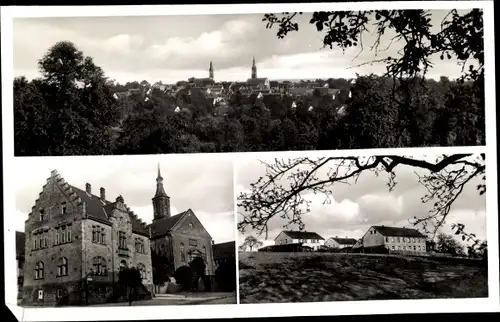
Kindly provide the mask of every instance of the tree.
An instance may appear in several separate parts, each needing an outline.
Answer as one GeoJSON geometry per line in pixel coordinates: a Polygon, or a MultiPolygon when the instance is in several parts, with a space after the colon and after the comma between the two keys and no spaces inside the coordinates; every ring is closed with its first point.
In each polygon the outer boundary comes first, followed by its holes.
{"type": "Polygon", "coordinates": [[[129,268],[122,268],[118,275],[119,281],[117,282],[121,285],[123,290],[125,290],[124,294],[128,296],[129,305],[131,305],[133,300],[137,293],[138,289],[142,283],[141,272],[136,268],[133,267],[129,268]]]}
{"type": "MultiPolygon", "coordinates": [[[[425,231],[434,236],[447,217],[453,204],[465,187],[475,178],[483,181],[477,187],[480,196],[486,192],[485,178],[485,155],[455,154],[453,155],[441,155],[434,160],[430,160],[401,156],[341,157],[332,157],[312,158],[304,157],[285,160],[276,158],[272,163],[261,162],[266,169],[266,174],[251,184],[249,192],[241,192],[238,198],[238,207],[243,210],[240,213],[243,218],[238,224],[239,231],[244,233],[247,228],[257,231],[259,236],[264,232],[267,239],[267,225],[270,219],[277,216],[286,221],[285,227],[297,224],[300,230],[305,228],[302,217],[310,211],[311,201],[304,198],[305,193],[323,194],[325,198],[324,203],[330,203],[332,192],[331,188],[335,184],[356,182],[362,173],[371,171],[378,175],[385,172],[388,176],[388,187],[391,191],[397,184],[396,179],[395,168],[404,166],[427,170],[427,174],[417,176],[419,183],[426,188],[427,194],[421,198],[423,203],[434,203],[427,216],[410,220],[413,225],[421,225],[425,231]],[[326,173],[326,177],[321,177],[320,173],[326,173]]],[[[463,230],[456,229],[460,234],[464,234],[463,230]]]]}
{"type": "Polygon", "coordinates": [[[462,245],[450,235],[447,235],[443,233],[439,233],[437,236],[436,246],[436,250],[441,253],[445,253],[450,254],[453,256],[459,256],[464,255],[464,250],[462,245]]]}
{"type": "MultiPolygon", "coordinates": [[[[483,13],[482,9],[472,9],[466,13],[460,13],[455,9],[449,11],[439,30],[433,32],[432,13],[428,10],[384,10],[352,11],[322,11],[312,13],[309,23],[315,25],[317,31],[323,33],[323,46],[331,48],[336,46],[344,50],[353,47],[359,47],[363,50],[364,46],[362,37],[364,33],[369,32],[370,25],[374,27],[374,31],[377,36],[374,42],[369,48],[378,56],[382,55],[385,50],[397,42],[402,42],[403,48],[396,57],[387,56],[376,61],[386,63],[387,75],[400,79],[426,74],[433,65],[432,56],[439,55],[441,60],[455,58],[463,65],[464,79],[479,80],[484,74],[484,34],[483,13]],[[392,38],[388,39],[389,45],[380,47],[384,41],[383,34],[395,34],[392,38]],[[476,61],[477,66],[466,66],[470,59],[476,61]]],[[[299,30],[299,24],[294,20],[297,15],[302,15],[302,12],[290,13],[286,12],[281,15],[271,14],[266,14],[262,20],[266,23],[266,28],[272,28],[277,25],[277,37],[282,39],[290,33],[299,30]]]]}
{"type": "Polygon", "coordinates": [[[253,236],[247,236],[245,239],[243,244],[242,245],[245,249],[248,248],[249,248],[251,252],[254,248],[258,248],[262,246],[263,244],[264,243],[253,236]]]}

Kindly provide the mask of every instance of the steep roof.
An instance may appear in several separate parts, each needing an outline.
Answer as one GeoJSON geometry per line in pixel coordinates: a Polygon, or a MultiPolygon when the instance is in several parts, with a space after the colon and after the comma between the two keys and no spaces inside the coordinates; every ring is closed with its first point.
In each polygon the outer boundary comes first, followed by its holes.
{"type": "Polygon", "coordinates": [[[222,258],[235,257],[235,241],[231,241],[229,242],[221,243],[213,245],[213,253],[214,259],[222,258]]]}
{"type": "Polygon", "coordinates": [[[264,84],[268,78],[254,78],[256,79],[249,78],[246,83],[251,86],[253,85],[257,85],[264,84]]]}
{"type": "Polygon", "coordinates": [[[20,256],[24,256],[25,252],[25,233],[23,232],[16,231],[16,237],[15,235],[16,241],[16,258],[18,258],[20,256]]]}
{"type": "Polygon", "coordinates": [[[283,231],[286,235],[293,239],[314,239],[323,240],[325,239],[315,232],[295,231],[283,231]]]}
{"type": "Polygon", "coordinates": [[[426,236],[422,234],[422,233],[415,229],[407,228],[392,227],[382,226],[374,226],[372,227],[378,231],[378,232],[384,236],[399,237],[423,237],[425,238],[426,236]]]}
{"type": "Polygon", "coordinates": [[[156,238],[164,236],[172,229],[175,225],[189,210],[187,210],[176,215],[169,217],[153,221],[152,223],[148,225],[148,229],[149,227],[151,231],[151,238],[156,238]]]}
{"type": "Polygon", "coordinates": [[[353,238],[344,238],[332,237],[332,239],[336,241],[338,244],[345,245],[352,245],[356,244],[357,240],[353,238]]]}
{"type": "MultiPolygon", "coordinates": [[[[89,193],[74,186],[70,185],[73,190],[77,195],[86,205],[86,209],[87,217],[101,222],[110,223],[109,217],[114,207],[115,203],[107,200],[102,201],[99,197],[89,193]]],[[[133,232],[136,233],[148,236],[149,234],[146,227],[143,224],[138,217],[131,212],[129,214],[133,232]]]]}

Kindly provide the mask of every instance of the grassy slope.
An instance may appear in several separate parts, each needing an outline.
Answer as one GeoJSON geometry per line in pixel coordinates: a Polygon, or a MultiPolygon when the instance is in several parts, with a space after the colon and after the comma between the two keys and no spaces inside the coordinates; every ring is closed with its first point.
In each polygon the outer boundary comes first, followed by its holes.
{"type": "Polygon", "coordinates": [[[468,297],[488,297],[487,271],[484,264],[467,260],[457,261],[422,258],[407,258],[383,255],[304,253],[239,252],[239,269],[240,303],[303,302],[381,299],[461,298],[468,297]]]}

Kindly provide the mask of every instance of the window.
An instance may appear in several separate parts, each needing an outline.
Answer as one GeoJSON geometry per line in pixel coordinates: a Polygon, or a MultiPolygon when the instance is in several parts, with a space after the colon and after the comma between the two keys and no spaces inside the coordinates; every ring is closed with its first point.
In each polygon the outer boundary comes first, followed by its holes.
{"type": "Polygon", "coordinates": [[[189,239],[189,245],[192,246],[197,247],[198,243],[197,240],[193,239],[189,239]]]}
{"type": "Polygon", "coordinates": [[[144,240],[141,238],[136,238],[135,241],[135,248],[136,252],[145,254],[144,240]]]}
{"type": "Polygon", "coordinates": [[[92,239],[93,243],[105,244],[105,230],[104,228],[97,225],[93,226],[92,227],[92,239]]]}
{"type": "Polygon", "coordinates": [[[57,298],[61,298],[63,293],[62,289],[57,289],[57,298]]]}
{"type": "Polygon", "coordinates": [[[35,279],[43,279],[44,277],[44,266],[43,262],[40,261],[36,263],[35,270],[35,279]]]}
{"type": "Polygon", "coordinates": [[[34,233],[34,248],[35,250],[44,248],[48,248],[48,231],[42,231],[34,233]]]}
{"type": "Polygon", "coordinates": [[[145,265],[141,263],[139,263],[138,266],[139,272],[140,270],[141,279],[146,279],[146,274],[145,265]]]}
{"type": "Polygon", "coordinates": [[[44,212],[44,209],[40,209],[40,213],[39,211],[40,215],[40,221],[43,221],[44,219],[44,214],[45,216],[44,212]]]}
{"type": "Polygon", "coordinates": [[[123,249],[127,249],[126,236],[125,232],[120,231],[119,234],[119,248],[123,249]]]}
{"type": "Polygon", "coordinates": [[[413,250],[416,250],[416,246],[413,246],[413,250]]]}
{"type": "Polygon", "coordinates": [[[62,202],[61,205],[61,214],[66,214],[67,212],[66,202],[62,202]]]}
{"type": "Polygon", "coordinates": [[[181,258],[181,262],[185,262],[186,260],[185,248],[183,243],[181,243],[180,246],[180,252],[181,258]]]}
{"type": "Polygon", "coordinates": [[[61,226],[55,229],[56,234],[55,243],[57,245],[66,243],[70,243],[72,240],[71,230],[72,226],[71,224],[67,225],[61,226]]]}
{"type": "Polygon", "coordinates": [[[38,299],[41,300],[43,299],[44,292],[42,291],[44,290],[38,290],[38,299]]]}
{"type": "Polygon", "coordinates": [[[395,246],[392,246],[392,250],[395,250],[395,246]]]}
{"type": "Polygon", "coordinates": [[[120,263],[120,270],[128,267],[127,262],[124,260],[123,259],[120,263]]]}
{"type": "Polygon", "coordinates": [[[59,260],[59,263],[57,267],[57,276],[67,276],[68,270],[67,258],[63,257],[59,260]]]}
{"type": "Polygon", "coordinates": [[[106,267],[106,260],[103,258],[99,256],[93,258],[93,274],[96,275],[100,275],[102,276],[107,274],[106,267]]]}
{"type": "Polygon", "coordinates": [[[406,250],[406,246],[403,246],[403,250],[406,250]]]}
{"type": "Polygon", "coordinates": [[[411,241],[413,244],[415,241],[415,240],[412,236],[411,241]]]}
{"type": "Polygon", "coordinates": [[[385,237],[385,241],[388,242],[389,240],[389,238],[387,237],[385,237]]]}
{"type": "Polygon", "coordinates": [[[189,225],[188,223],[189,229],[193,229],[194,227],[192,223],[190,221],[189,225]]]}
{"type": "Polygon", "coordinates": [[[206,262],[207,256],[207,250],[205,246],[203,246],[202,249],[203,254],[203,258],[206,262]]]}

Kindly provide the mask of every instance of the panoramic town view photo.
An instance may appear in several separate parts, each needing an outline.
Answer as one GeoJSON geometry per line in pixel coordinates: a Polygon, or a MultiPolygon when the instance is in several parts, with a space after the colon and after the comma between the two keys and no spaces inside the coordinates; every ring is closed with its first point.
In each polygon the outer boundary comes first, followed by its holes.
{"type": "Polygon", "coordinates": [[[195,16],[135,16],[15,18],[13,24],[15,156],[42,156],[269,151],[485,145],[485,130],[483,13],[481,9],[450,10],[389,10],[251,14],[211,14],[195,16]]]}
{"type": "Polygon", "coordinates": [[[420,155],[381,156],[313,157],[250,159],[235,164],[238,215],[239,287],[240,303],[269,303],[401,299],[470,298],[488,297],[488,278],[487,263],[485,154],[420,155]]]}
{"type": "Polygon", "coordinates": [[[23,307],[46,306],[183,305],[208,304],[236,304],[236,252],[232,162],[223,160],[207,164],[195,159],[155,157],[124,157],[120,159],[105,157],[63,158],[38,159],[23,158],[16,161],[16,211],[15,218],[18,289],[18,304],[23,307]]]}

